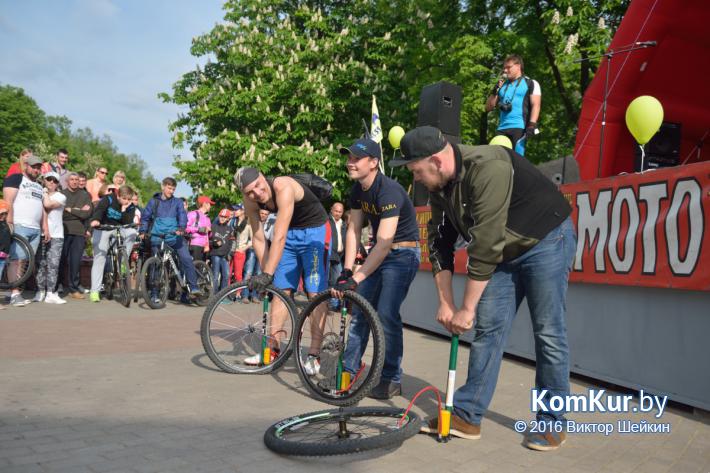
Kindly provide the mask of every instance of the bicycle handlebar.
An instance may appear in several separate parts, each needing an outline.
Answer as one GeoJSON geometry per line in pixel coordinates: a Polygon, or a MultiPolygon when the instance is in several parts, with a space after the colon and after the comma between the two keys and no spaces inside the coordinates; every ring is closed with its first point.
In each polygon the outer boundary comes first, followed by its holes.
{"type": "Polygon", "coordinates": [[[115,225],[111,225],[105,224],[94,227],[94,229],[104,231],[112,231],[121,229],[138,228],[138,224],[131,224],[115,225]]]}

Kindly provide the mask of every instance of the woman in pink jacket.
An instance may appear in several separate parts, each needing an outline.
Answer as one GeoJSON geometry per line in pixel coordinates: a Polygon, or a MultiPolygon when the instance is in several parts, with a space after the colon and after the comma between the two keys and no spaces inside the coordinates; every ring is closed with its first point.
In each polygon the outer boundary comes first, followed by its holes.
{"type": "Polygon", "coordinates": [[[187,226],[185,232],[190,239],[189,246],[190,252],[194,261],[204,261],[204,253],[209,250],[209,234],[211,230],[211,222],[207,214],[214,203],[209,197],[204,195],[198,197],[197,201],[198,205],[198,210],[188,212],[187,226]]]}

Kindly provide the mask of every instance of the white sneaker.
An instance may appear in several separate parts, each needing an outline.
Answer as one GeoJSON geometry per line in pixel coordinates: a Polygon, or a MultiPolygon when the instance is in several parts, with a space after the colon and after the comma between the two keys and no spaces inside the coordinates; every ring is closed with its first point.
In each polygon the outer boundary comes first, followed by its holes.
{"type": "MultiPolygon", "coordinates": [[[[261,355],[258,353],[244,359],[243,364],[250,366],[257,366],[262,365],[261,359],[261,355]]],[[[280,352],[272,348],[271,355],[271,362],[273,363],[275,359],[279,356],[280,352]]]]}
{"type": "Polygon", "coordinates": [[[17,307],[22,307],[27,305],[31,303],[31,301],[24,299],[20,293],[11,294],[10,305],[17,307]]]}
{"type": "Polygon", "coordinates": [[[304,369],[305,373],[309,376],[314,376],[319,374],[320,366],[320,362],[317,356],[309,354],[304,364],[304,369]]]}
{"type": "Polygon", "coordinates": [[[45,298],[47,294],[46,295],[46,291],[40,290],[38,290],[32,300],[32,302],[42,302],[45,298]]]}
{"type": "Polygon", "coordinates": [[[48,292],[44,300],[45,303],[52,304],[65,304],[67,301],[63,299],[56,293],[48,292]]]}

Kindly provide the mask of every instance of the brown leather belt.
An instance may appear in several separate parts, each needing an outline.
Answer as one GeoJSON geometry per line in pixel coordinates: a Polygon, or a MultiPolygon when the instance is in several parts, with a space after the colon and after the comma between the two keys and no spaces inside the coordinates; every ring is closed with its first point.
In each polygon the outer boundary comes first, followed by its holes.
{"type": "Polygon", "coordinates": [[[408,248],[417,248],[420,246],[418,241],[401,241],[403,242],[398,242],[394,243],[391,245],[391,249],[408,248]]]}

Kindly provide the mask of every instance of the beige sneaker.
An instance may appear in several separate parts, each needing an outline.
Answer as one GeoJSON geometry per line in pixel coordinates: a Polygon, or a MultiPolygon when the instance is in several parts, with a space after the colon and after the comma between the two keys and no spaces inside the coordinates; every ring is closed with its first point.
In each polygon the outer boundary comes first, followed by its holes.
{"type": "MultiPolygon", "coordinates": [[[[462,438],[472,440],[477,440],[481,438],[481,433],[480,425],[469,424],[459,417],[451,413],[450,433],[451,435],[462,438]]],[[[438,417],[431,419],[419,429],[423,433],[438,434],[438,417]]]]}

